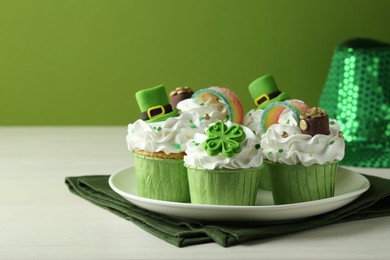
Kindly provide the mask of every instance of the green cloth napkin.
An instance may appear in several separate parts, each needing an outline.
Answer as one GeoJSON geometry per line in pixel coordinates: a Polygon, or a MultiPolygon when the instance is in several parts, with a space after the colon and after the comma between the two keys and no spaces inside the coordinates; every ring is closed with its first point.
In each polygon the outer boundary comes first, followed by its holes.
{"type": "Polygon", "coordinates": [[[210,242],[215,242],[222,246],[227,247],[247,241],[256,239],[269,238],[281,235],[315,228],[331,224],[376,217],[390,216],[390,180],[380,178],[371,176],[365,176],[370,182],[371,186],[369,190],[353,202],[337,210],[321,215],[305,219],[297,222],[272,224],[262,223],[210,223],[188,220],[183,220],[149,211],[132,204],[115,193],[109,186],[108,182],[109,176],[103,176],[89,176],[67,177],[65,181],[71,191],[81,197],[127,220],[131,221],[148,232],[176,246],[181,247],[210,242]]]}

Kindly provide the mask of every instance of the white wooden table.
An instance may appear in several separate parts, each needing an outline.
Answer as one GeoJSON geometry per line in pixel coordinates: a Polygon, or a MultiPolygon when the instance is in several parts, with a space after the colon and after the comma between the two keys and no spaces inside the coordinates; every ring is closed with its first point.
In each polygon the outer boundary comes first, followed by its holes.
{"type": "MultiPolygon", "coordinates": [[[[135,225],[70,193],[64,182],[66,176],[110,174],[133,163],[127,149],[125,139],[127,128],[123,127],[0,127],[0,259],[191,259],[341,259],[390,259],[390,217],[377,218],[334,225],[271,239],[258,240],[225,249],[214,243],[178,248],[163,241],[144,231],[135,225]]],[[[361,172],[390,178],[390,169],[361,169],[361,172]]]]}

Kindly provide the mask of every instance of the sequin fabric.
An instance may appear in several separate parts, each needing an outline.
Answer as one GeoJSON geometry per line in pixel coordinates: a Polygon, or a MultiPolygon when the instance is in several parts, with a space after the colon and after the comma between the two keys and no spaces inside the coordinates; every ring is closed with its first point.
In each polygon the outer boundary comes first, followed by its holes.
{"type": "Polygon", "coordinates": [[[320,98],[319,106],[327,111],[330,118],[336,118],[339,122],[340,128],[343,132],[346,143],[345,157],[340,163],[344,165],[367,167],[379,167],[390,168],[390,45],[369,39],[353,39],[340,44],[335,50],[326,82],[320,98]]]}

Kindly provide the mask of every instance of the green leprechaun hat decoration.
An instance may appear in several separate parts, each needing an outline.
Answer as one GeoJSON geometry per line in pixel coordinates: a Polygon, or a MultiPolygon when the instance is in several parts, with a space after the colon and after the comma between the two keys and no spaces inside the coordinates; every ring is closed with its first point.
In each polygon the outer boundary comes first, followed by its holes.
{"type": "Polygon", "coordinates": [[[345,157],[340,163],[344,165],[366,167],[390,167],[390,44],[380,42],[370,39],[357,38],[345,41],[336,47],[326,82],[320,99],[319,106],[325,109],[330,117],[337,119],[344,136],[346,144],[345,157]]]}
{"type": "Polygon", "coordinates": [[[287,93],[279,91],[275,81],[272,75],[264,75],[251,83],[248,88],[251,96],[255,103],[256,109],[263,109],[269,104],[273,102],[289,99],[289,97],[287,93]]]}
{"type": "Polygon", "coordinates": [[[150,88],[138,91],[135,95],[138,105],[141,111],[141,119],[148,122],[157,122],[166,120],[167,118],[174,117],[178,115],[178,109],[173,109],[169,102],[167,94],[164,86],[162,85],[150,88]]]}

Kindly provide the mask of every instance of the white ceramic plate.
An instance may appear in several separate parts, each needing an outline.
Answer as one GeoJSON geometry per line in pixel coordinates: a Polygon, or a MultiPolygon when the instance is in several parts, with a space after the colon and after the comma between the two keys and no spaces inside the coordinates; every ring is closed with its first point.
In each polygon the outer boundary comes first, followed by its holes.
{"type": "Polygon", "coordinates": [[[185,203],[180,203],[150,199],[138,196],[136,187],[134,167],[130,167],[119,171],[110,176],[109,181],[110,187],[117,193],[130,202],[143,208],[156,212],[176,217],[201,220],[218,221],[253,221],[262,222],[285,221],[291,221],[326,213],[344,206],[348,204],[357,198],[369,188],[370,184],[366,178],[357,172],[340,167],[336,178],[335,197],[307,202],[293,204],[277,205],[273,205],[272,192],[259,189],[257,196],[256,206],[234,206],[212,205],[204,205],[185,203]]]}

